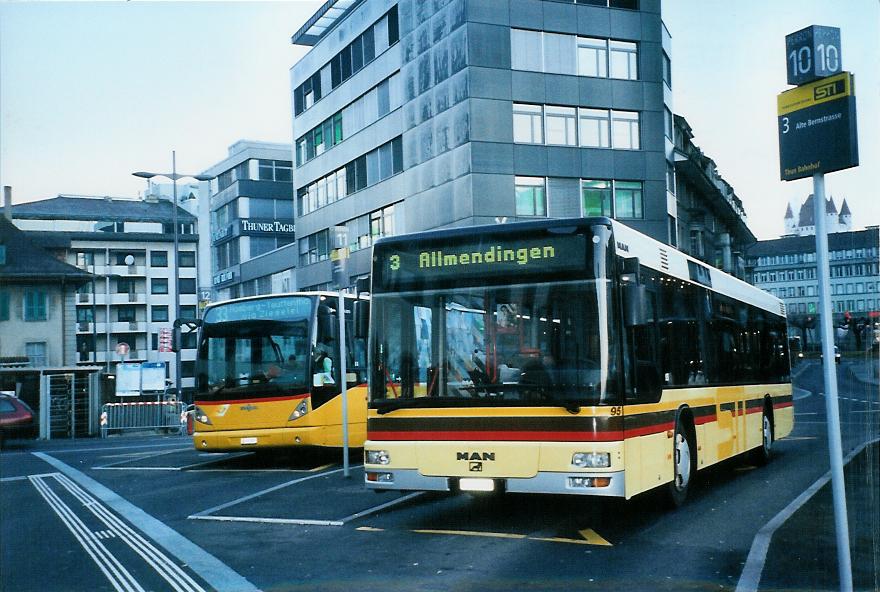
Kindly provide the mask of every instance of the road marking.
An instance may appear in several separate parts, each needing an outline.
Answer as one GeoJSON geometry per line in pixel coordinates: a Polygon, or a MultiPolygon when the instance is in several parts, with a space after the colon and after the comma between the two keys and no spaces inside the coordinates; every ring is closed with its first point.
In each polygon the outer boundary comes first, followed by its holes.
{"type": "MultiPolygon", "coordinates": [[[[826,484],[831,480],[831,471],[828,471],[795,499],[764,526],[760,530],[753,540],[747,559],[736,588],[735,592],[757,592],[770,543],[773,535],[794,513],[808,501],[826,484]]],[[[844,460],[844,466],[869,445],[879,441],[880,439],[875,439],[864,443],[859,447],[851,452],[844,460]]]]}
{"type": "Polygon", "coordinates": [[[524,539],[528,538],[527,535],[519,534],[474,531],[458,530],[431,529],[418,529],[410,531],[412,532],[420,534],[431,534],[459,536],[484,537],[491,538],[520,539],[524,539]]]}
{"type": "Polygon", "coordinates": [[[359,531],[370,532],[383,532],[386,530],[385,529],[373,527],[365,526],[360,526],[362,527],[358,527],[355,529],[359,531]]]}
{"type": "Polygon", "coordinates": [[[258,592],[256,586],[216,558],[163,523],[132,504],[108,488],[78,470],[43,452],[31,453],[56,468],[128,521],[141,532],[195,572],[214,589],[220,592],[258,592]]]}
{"type": "Polygon", "coordinates": [[[815,440],[818,438],[815,436],[786,436],[783,441],[798,441],[811,440],[815,440]]]}
{"type": "Polygon", "coordinates": [[[237,522],[294,525],[327,526],[342,526],[343,522],[336,520],[302,519],[295,518],[287,519],[284,518],[232,516],[193,515],[188,517],[188,519],[227,522],[237,522]]]}
{"type": "Polygon", "coordinates": [[[612,546],[612,544],[605,539],[599,535],[592,529],[584,529],[579,531],[579,534],[590,544],[606,546],[612,546]]]}
{"type": "Polygon", "coordinates": [[[12,482],[17,481],[28,481],[32,477],[51,477],[55,475],[55,473],[44,473],[46,474],[41,474],[21,476],[12,477],[0,478],[0,483],[12,482]]]}
{"type": "Polygon", "coordinates": [[[120,592],[143,592],[144,589],[131,574],[107,548],[98,539],[62,500],[43,481],[44,477],[35,477],[29,479],[39,493],[93,560],[114,588],[120,592]]]}

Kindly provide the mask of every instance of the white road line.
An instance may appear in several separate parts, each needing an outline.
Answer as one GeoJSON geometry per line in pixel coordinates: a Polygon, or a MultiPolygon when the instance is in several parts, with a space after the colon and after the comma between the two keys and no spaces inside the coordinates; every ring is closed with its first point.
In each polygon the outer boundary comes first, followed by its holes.
{"type": "Polygon", "coordinates": [[[41,474],[21,476],[12,477],[0,478],[0,483],[19,481],[26,481],[33,477],[51,477],[55,475],[55,473],[44,473],[46,474],[41,474]]]}
{"type": "Polygon", "coordinates": [[[393,506],[426,494],[426,492],[415,492],[376,506],[353,514],[341,519],[341,523],[347,523],[353,520],[366,516],[371,515],[393,506]]]}
{"type": "Polygon", "coordinates": [[[281,489],[306,481],[344,471],[343,467],[335,470],[315,474],[285,482],[280,484],[228,502],[189,516],[188,519],[196,519],[211,515],[216,512],[224,509],[281,489]]]}
{"type": "MultiPolygon", "coordinates": [[[[760,530],[753,540],[744,568],[737,585],[735,592],[757,592],[770,543],[773,535],[777,529],[826,484],[830,481],[832,472],[828,471],[773,518],[760,530]]],[[[844,465],[851,461],[854,457],[868,446],[876,442],[880,439],[876,439],[864,443],[859,447],[851,452],[844,460],[844,465]]]]}
{"type": "Polygon", "coordinates": [[[41,495],[95,562],[116,590],[120,592],[144,592],[144,590],[134,578],[73,512],[43,481],[44,477],[35,477],[29,480],[41,495]]]}
{"type": "Polygon", "coordinates": [[[151,458],[192,450],[191,446],[182,448],[181,447],[170,449],[157,452],[141,453],[135,456],[130,456],[121,460],[116,461],[102,465],[92,467],[92,469],[100,469],[109,468],[151,458]]]}
{"type": "Polygon", "coordinates": [[[59,475],[57,480],[93,514],[110,529],[110,532],[117,536],[138,554],[178,592],[204,592],[203,588],[197,583],[181,568],[96,500],[65,476],[59,475]]]}
{"type": "Polygon", "coordinates": [[[218,592],[258,592],[258,588],[228,566],[166,525],[124,499],[114,492],[80,471],[45,453],[39,452],[33,454],[56,468],[124,518],[147,537],[185,564],[218,592]]]}
{"type": "Polygon", "coordinates": [[[227,522],[239,522],[256,523],[279,524],[306,525],[329,526],[342,526],[343,522],[336,520],[298,519],[267,518],[238,516],[221,516],[199,515],[192,515],[188,519],[199,520],[205,520],[227,522]]]}

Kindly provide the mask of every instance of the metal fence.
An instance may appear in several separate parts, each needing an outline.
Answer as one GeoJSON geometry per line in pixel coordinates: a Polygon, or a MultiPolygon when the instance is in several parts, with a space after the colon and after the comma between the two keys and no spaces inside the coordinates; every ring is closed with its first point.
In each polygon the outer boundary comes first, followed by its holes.
{"type": "Polygon", "coordinates": [[[179,401],[167,401],[163,402],[132,402],[108,403],[103,405],[100,416],[101,436],[106,438],[109,433],[142,430],[167,430],[185,433],[186,427],[186,404],[179,401]]]}

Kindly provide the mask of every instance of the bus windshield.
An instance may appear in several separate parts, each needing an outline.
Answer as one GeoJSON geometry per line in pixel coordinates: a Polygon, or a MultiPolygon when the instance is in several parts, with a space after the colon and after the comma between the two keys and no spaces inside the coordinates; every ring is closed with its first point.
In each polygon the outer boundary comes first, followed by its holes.
{"type": "Polygon", "coordinates": [[[371,321],[375,328],[372,346],[371,405],[380,411],[406,407],[487,405],[510,406],[534,405],[576,407],[582,405],[621,404],[621,390],[617,384],[619,358],[609,280],[579,280],[567,282],[474,287],[374,295],[371,321]]]}
{"type": "Polygon", "coordinates": [[[208,400],[241,399],[304,393],[309,391],[309,355],[311,340],[312,303],[310,299],[299,297],[235,303],[211,310],[206,315],[202,330],[197,365],[197,400],[208,400]],[[240,310],[223,311],[224,307],[240,307],[240,310]],[[272,319],[258,318],[270,314],[276,317],[272,319]]]}

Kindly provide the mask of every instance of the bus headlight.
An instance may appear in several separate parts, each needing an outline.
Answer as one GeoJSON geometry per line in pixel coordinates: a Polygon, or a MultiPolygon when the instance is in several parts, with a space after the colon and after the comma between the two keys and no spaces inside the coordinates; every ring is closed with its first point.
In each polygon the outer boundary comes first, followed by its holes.
{"type": "Polygon", "coordinates": [[[387,451],[383,450],[369,450],[365,452],[366,456],[366,463],[369,464],[382,465],[386,465],[390,463],[390,456],[387,451]]]}
{"type": "Polygon", "coordinates": [[[303,400],[295,409],[288,419],[288,421],[292,421],[300,418],[305,415],[308,411],[308,400],[303,400]]]}
{"type": "Polygon", "coordinates": [[[578,452],[573,454],[571,464],[576,467],[583,468],[606,468],[610,467],[610,453],[584,452],[578,452]]]}
{"type": "Polygon", "coordinates": [[[195,406],[193,411],[193,415],[194,419],[200,423],[208,425],[212,425],[212,423],[205,412],[199,407],[195,406]]]}

